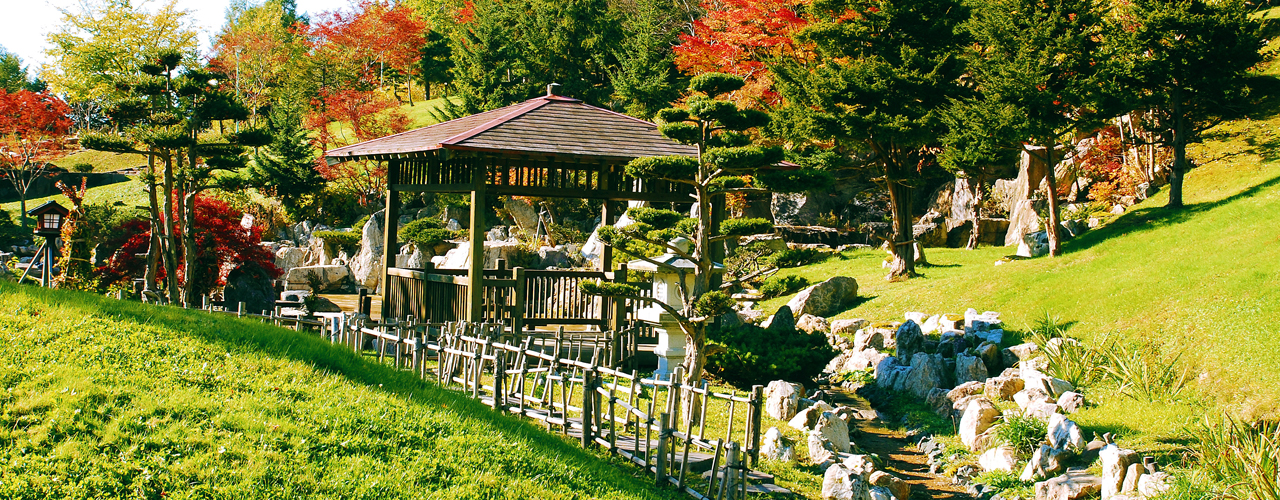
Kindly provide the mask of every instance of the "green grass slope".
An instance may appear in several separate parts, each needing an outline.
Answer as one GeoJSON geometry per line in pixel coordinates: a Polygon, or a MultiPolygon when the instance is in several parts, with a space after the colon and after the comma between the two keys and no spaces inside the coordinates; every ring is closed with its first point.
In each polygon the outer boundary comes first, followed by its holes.
{"type": "MultiPolygon", "coordinates": [[[[1064,244],[1064,257],[1017,260],[995,267],[993,262],[1014,252],[1015,247],[926,250],[931,266],[920,269],[922,277],[903,283],[886,283],[881,265],[883,251],[862,251],[783,273],[806,276],[812,283],[838,274],[857,278],[861,303],[836,317],[860,317],[874,320],[901,320],[904,312],[962,312],[967,308],[1001,311],[1006,325],[1021,330],[1047,313],[1073,324],[1070,334],[1095,341],[1105,334],[1122,341],[1155,344],[1171,357],[1179,354],[1198,390],[1169,409],[1134,402],[1096,412],[1100,424],[1136,434],[1164,433],[1213,406],[1246,415],[1277,415],[1280,402],[1280,290],[1280,132],[1280,119],[1242,120],[1220,125],[1193,153],[1201,167],[1190,172],[1185,189],[1186,209],[1165,210],[1166,190],[1105,226],[1064,244]]],[[[790,299],[787,295],[761,304],[770,313],[790,299]]]]}
{"type": "Polygon", "coordinates": [[[238,318],[118,301],[89,294],[0,284],[0,444],[0,498],[674,498],[676,493],[657,490],[638,475],[641,470],[597,456],[523,421],[495,413],[476,402],[372,362],[315,337],[238,318]]]}

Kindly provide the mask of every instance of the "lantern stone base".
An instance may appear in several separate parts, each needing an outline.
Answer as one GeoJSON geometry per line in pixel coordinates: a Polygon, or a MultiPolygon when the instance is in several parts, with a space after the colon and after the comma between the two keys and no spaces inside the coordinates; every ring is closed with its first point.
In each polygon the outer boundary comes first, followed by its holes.
{"type": "Polygon", "coordinates": [[[639,311],[637,315],[639,319],[653,325],[655,332],[658,336],[658,342],[654,351],[658,361],[658,365],[653,377],[658,380],[668,380],[675,368],[683,363],[686,353],[687,336],[681,328],[679,322],[670,314],[659,308],[646,308],[639,311]]]}

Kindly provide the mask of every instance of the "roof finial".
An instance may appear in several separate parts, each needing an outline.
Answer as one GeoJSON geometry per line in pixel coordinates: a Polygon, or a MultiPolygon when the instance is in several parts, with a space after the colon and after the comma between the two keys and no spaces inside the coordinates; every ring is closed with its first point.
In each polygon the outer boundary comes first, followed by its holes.
{"type": "Polygon", "coordinates": [[[557,83],[550,83],[547,87],[547,97],[554,96],[558,96],[560,91],[561,85],[557,83]]]}

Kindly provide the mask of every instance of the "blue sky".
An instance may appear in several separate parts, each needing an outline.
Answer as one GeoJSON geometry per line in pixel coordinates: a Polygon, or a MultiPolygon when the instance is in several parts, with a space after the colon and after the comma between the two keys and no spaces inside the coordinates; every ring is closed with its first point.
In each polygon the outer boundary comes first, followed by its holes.
{"type": "MultiPolygon", "coordinates": [[[[43,53],[46,47],[46,34],[56,29],[62,19],[58,8],[66,8],[74,11],[79,9],[82,0],[5,0],[6,6],[0,18],[0,45],[19,56],[33,74],[46,59],[43,53]]],[[[192,12],[200,32],[201,51],[208,50],[211,38],[223,25],[227,8],[232,0],[177,0],[178,7],[192,12]]],[[[298,11],[309,14],[348,7],[352,0],[297,0],[298,11]]],[[[162,0],[134,0],[136,6],[140,4],[150,10],[161,4],[162,0]]]]}

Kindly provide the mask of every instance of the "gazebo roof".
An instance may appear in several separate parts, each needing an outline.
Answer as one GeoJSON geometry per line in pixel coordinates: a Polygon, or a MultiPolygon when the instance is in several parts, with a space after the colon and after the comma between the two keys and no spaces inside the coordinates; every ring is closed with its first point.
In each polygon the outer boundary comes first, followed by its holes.
{"type": "Polygon", "coordinates": [[[659,134],[656,124],[586,104],[579,100],[556,95],[550,92],[546,95],[517,104],[385,137],[327,151],[326,156],[332,161],[373,158],[383,159],[406,156],[440,149],[524,155],[573,156],[625,160],[641,157],[671,155],[697,155],[697,147],[678,143],[659,134]]]}

